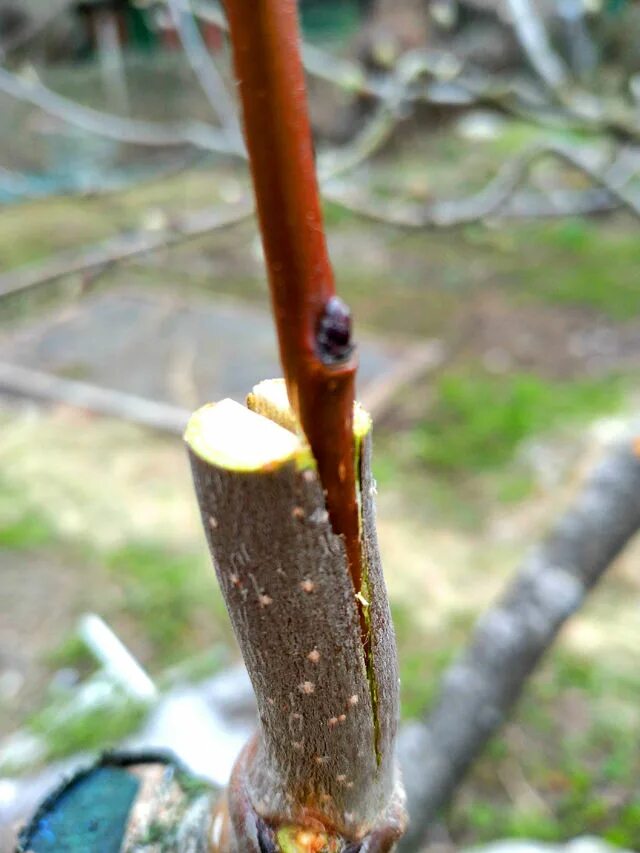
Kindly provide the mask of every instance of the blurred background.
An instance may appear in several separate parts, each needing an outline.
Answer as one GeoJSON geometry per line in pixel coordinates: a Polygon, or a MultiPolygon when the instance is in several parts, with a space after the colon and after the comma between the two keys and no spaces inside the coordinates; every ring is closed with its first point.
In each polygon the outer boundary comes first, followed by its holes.
{"type": "MultiPolygon", "coordinates": [[[[251,723],[251,707],[233,639],[204,545],[181,433],[190,409],[228,395],[240,400],[257,380],[280,374],[251,191],[235,109],[223,15],[213,0],[138,2],[126,0],[0,0],[0,821],[7,851],[11,827],[80,755],[138,736],[136,743],[167,742],[189,760],[210,761],[203,742],[216,743],[221,775],[251,723]]],[[[421,712],[480,612],[494,599],[522,557],[568,503],[602,448],[634,416],[640,394],[640,5],[629,0],[300,0],[304,54],[329,243],[340,293],[353,310],[361,357],[360,396],[374,413],[380,535],[399,643],[404,718],[421,712]]],[[[521,704],[461,790],[447,822],[434,828],[434,845],[444,851],[509,835],[561,841],[586,832],[631,849],[640,849],[640,550],[636,543],[616,565],[544,661],[521,704]]]]}

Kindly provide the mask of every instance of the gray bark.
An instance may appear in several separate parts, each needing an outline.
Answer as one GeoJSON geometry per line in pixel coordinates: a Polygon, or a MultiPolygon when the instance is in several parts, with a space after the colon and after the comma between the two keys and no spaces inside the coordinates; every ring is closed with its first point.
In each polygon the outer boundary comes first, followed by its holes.
{"type": "Polygon", "coordinates": [[[0,362],[0,391],[56,404],[60,403],[128,421],[175,435],[182,434],[189,418],[189,411],[174,405],[144,398],[114,389],[105,388],[81,381],[69,379],[12,364],[0,362]]]}
{"type": "Polygon", "coordinates": [[[408,795],[409,829],[401,843],[400,850],[416,850],[428,826],[451,797],[454,790],[491,736],[495,733],[518,698],[528,678],[566,620],[581,606],[583,600],[618,554],[640,528],[640,448],[629,439],[610,452],[587,481],[576,502],[545,541],[527,557],[502,599],[479,619],[469,647],[444,676],[440,696],[430,716],[407,727],[400,739],[399,752],[408,795]]]}
{"type": "Polygon", "coordinates": [[[506,5],[510,13],[511,23],[520,44],[529,62],[538,75],[550,89],[554,92],[567,84],[568,78],[567,70],[562,61],[554,51],[548,37],[544,23],[533,2],[529,0],[506,0],[506,5]]]}
{"type": "Polygon", "coordinates": [[[249,746],[241,760],[244,783],[231,782],[230,798],[242,783],[252,807],[261,818],[277,826],[286,823],[305,825],[314,814],[348,839],[358,839],[394,820],[389,813],[401,813],[395,767],[394,744],[398,715],[398,680],[395,642],[376,541],[368,440],[362,452],[363,546],[369,581],[372,659],[368,674],[356,601],[342,541],[332,531],[325,508],[322,487],[314,471],[297,469],[293,461],[272,470],[245,473],[213,466],[191,451],[192,468],[205,531],[233,627],[255,690],[261,727],[257,741],[249,746]]]}

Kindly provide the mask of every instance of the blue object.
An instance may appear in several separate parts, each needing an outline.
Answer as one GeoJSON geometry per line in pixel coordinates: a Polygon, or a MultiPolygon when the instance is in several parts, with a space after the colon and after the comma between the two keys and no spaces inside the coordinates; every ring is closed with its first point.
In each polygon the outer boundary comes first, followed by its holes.
{"type": "Polygon", "coordinates": [[[124,767],[98,767],[89,773],[77,777],[43,809],[33,822],[25,848],[34,853],[114,853],[119,853],[126,830],[129,814],[138,793],[139,780],[124,767]]]}

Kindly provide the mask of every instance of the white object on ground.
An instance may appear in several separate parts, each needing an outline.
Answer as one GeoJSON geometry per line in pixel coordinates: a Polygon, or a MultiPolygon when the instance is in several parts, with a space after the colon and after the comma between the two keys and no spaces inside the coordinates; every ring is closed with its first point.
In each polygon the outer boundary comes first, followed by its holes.
{"type": "Polygon", "coordinates": [[[178,688],[165,695],[149,717],[142,731],[125,743],[126,749],[167,749],[173,752],[191,772],[222,786],[226,785],[237,756],[255,728],[255,702],[247,674],[243,667],[222,673],[201,686],[178,688]]]}
{"type": "Polygon", "coordinates": [[[88,614],[81,618],[79,629],[79,634],[92,653],[102,665],[107,674],[131,696],[144,701],[155,701],[158,697],[158,691],[152,680],[122,642],[102,619],[94,614],[88,614]]]}

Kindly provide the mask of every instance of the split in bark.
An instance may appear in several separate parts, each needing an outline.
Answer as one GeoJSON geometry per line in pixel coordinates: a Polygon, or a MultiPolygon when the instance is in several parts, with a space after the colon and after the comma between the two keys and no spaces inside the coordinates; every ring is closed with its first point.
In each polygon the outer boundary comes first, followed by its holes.
{"type": "Polygon", "coordinates": [[[249,396],[249,410],[229,400],[202,408],[192,417],[186,435],[204,528],[229,613],[257,698],[261,729],[239,757],[218,823],[221,838],[228,838],[226,851],[298,850],[290,841],[297,833],[318,832],[327,836],[326,850],[344,850],[344,844],[359,842],[363,851],[389,851],[404,828],[403,797],[395,766],[394,745],[398,716],[398,678],[395,642],[376,538],[370,460],[370,418],[358,405],[354,410],[354,450],[358,463],[363,583],[354,591],[343,539],[332,530],[314,460],[288,404],[283,381],[263,383],[249,396]],[[361,634],[358,601],[366,615],[368,654],[361,634]]]}

